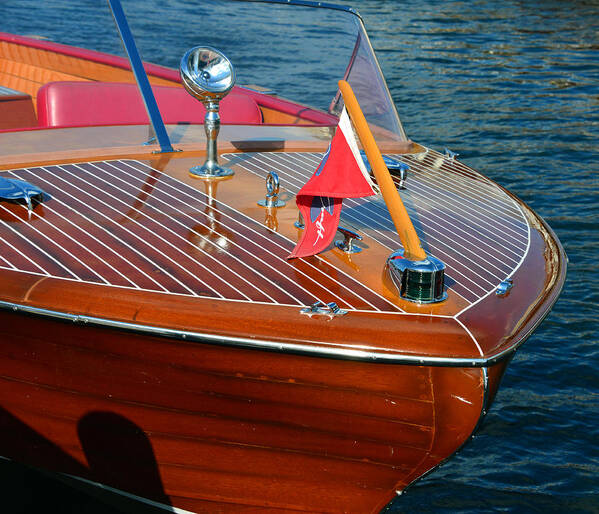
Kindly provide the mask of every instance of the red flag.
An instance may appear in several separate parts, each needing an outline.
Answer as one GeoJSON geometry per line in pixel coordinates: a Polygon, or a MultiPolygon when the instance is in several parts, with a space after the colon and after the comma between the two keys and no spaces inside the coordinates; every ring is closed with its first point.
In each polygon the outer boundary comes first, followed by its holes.
{"type": "Polygon", "coordinates": [[[348,115],[344,108],[335,134],[321,162],[313,175],[297,194],[296,202],[304,220],[305,228],[298,243],[288,258],[303,257],[317,254],[327,248],[332,241],[337,231],[343,198],[354,198],[375,195],[373,184],[361,158],[348,115]]]}

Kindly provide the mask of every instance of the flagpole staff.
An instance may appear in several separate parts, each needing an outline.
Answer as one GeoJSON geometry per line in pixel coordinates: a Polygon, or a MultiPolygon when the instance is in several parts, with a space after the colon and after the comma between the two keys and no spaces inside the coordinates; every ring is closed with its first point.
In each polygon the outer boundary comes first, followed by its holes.
{"type": "Polygon", "coordinates": [[[346,107],[351,118],[375,176],[379,187],[405,251],[404,257],[412,261],[423,261],[428,257],[421,246],[420,240],[413,225],[380,152],[356,98],[349,84],[342,79],[338,84],[346,107]]]}

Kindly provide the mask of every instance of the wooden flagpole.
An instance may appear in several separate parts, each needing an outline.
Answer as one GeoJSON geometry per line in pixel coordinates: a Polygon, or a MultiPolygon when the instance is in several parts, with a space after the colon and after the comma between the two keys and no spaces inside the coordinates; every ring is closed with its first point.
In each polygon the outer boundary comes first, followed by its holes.
{"type": "Polygon", "coordinates": [[[422,247],[418,236],[385,163],[356,98],[349,84],[342,79],[338,84],[347,110],[356,130],[373,171],[379,187],[405,251],[404,256],[407,260],[418,261],[425,260],[427,256],[422,247]]]}

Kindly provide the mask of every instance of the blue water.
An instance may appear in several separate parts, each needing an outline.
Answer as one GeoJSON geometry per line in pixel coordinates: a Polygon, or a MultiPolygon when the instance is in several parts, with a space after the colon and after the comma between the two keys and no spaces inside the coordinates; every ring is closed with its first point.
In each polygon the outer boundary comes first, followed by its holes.
{"type": "MultiPolygon", "coordinates": [[[[548,222],[563,243],[570,259],[566,286],[553,311],[513,359],[492,408],[475,438],[454,458],[397,499],[390,508],[392,513],[425,512],[599,512],[599,265],[599,5],[598,1],[529,1],[503,0],[402,2],[391,0],[356,0],[350,3],[362,14],[409,138],[439,150],[448,147],[460,154],[459,158],[517,194],[548,222]]],[[[35,497],[47,497],[38,507],[54,503],[63,512],[108,512],[105,507],[60,488],[57,494],[49,494],[52,487],[28,474],[27,484],[18,483],[35,497]]],[[[178,41],[160,40],[143,58],[154,61],[178,41]]],[[[87,23],[86,33],[95,33],[92,21],[73,8],[73,18],[60,20],[60,24],[87,23]]],[[[28,33],[27,19],[4,21],[0,30],[28,33]]],[[[131,0],[124,5],[136,4],[154,10],[161,2],[131,0]]],[[[105,32],[96,30],[101,45],[112,47],[105,32]]],[[[201,3],[178,0],[178,4],[194,9],[201,3]]],[[[82,2],[85,9],[97,10],[99,2],[82,2]]],[[[151,25],[141,37],[154,38],[151,25]]],[[[52,4],[74,5],[70,2],[53,0],[52,4]]]]}

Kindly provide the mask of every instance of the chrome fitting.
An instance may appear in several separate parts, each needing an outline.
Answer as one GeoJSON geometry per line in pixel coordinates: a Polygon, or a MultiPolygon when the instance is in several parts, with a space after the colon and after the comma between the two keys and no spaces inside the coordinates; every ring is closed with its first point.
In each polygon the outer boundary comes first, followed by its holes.
{"type": "Polygon", "coordinates": [[[234,68],[225,55],[212,47],[194,47],[185,53],[180,64],[180,74],[183,85],[188,93],[203,103],[206,110],[204,128],[206,135],[206,160],[203,165],[190,168],[190,173],[193,177],[207,179],[215,179],[233,176],[234,171],[218,164],[217,140],[220,129],[219,103],[230,91],[234,86],[236,78],[234,68]]]}
{"type": "Polygon", "coordinates": [[[301,211],[299,211],[298,214],[298,218],[295,223],[294,221],[294,226],[300,230],[305,228],[305,225],[303,217],[301,211]]]}
{"type": "Polygon", "coordinates": [[[343,240],[335,240],[335,246],[339,249],[345,253],[352,254],[358,253],[362,251],[362,247],[354,246],[354,240],[362,241],[362,236],[356,232],[346,228],[339,226],[337,230],[344,236],[343,240]]]}
{"type": "Polygon", "coordinates": [[[447,294],[444,290],[444,273],[445,265],[437,258],[430,256],[423,260],[419,261],[412,261],[404,258],[404,250],[398,250],[390,255],[387,260],[387,266],[392,281],[396,287],[401,298],[417,303],[435,303],[443,301],[447,298],[447,294]]]}
{"type": "Polygon", "coordinates": [[[513,286],[513,280],[510,278],[506,279],[500,283],[496,290],[496,295],[502,297],[507,296],[509,292],[513,286]]]}
{"type": "Polygon", "coordinates": [[[346,315],[348,311],[340,308],[338,306],[335,302],[330,302],[326,304],[320,301],[318,301],[308,307],[300,309],[300,313],[307,315],[311,317],[315,315],[323,315],[329,317],[329,319],[339,316],[346,315]]]}
{"type": "Polygon", "coordinates": [[[447,148],[445,148],[444,153],[444,158],[450,161],[450,162],[454,162],[459,155],[459,154],[454,152],[447,148]]]}
{"type": "Polygon", "coordinates": [[[283,207],[286,203],[278,198],[280,188],[280,184],[278,174],[274,171],[270,171],[266,178],[266,189],[267,193],[264,200],[257,201],[257,204],[263,207],[270,208],[274,208],[283,207]]]}

